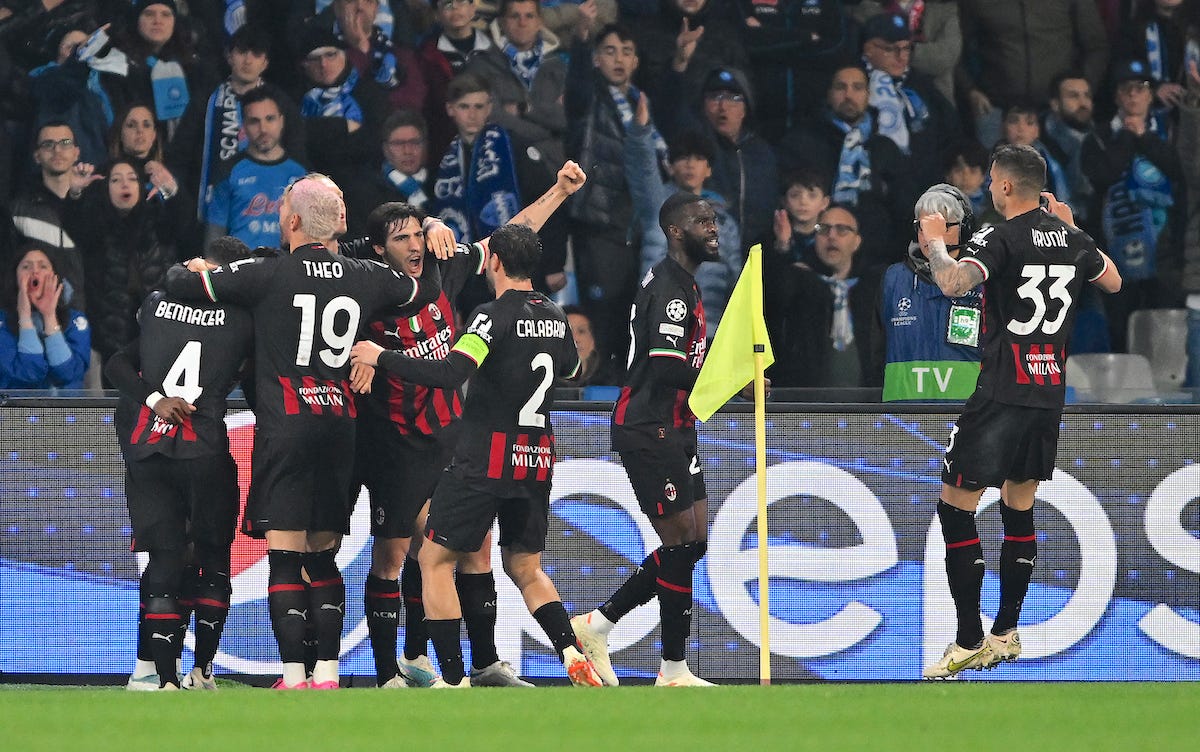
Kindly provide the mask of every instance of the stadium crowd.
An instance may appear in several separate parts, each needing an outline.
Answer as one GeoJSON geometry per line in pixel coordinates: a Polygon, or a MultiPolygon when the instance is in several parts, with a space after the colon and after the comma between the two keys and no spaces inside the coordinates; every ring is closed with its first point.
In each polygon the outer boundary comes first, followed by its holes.
{"type": "MultiPolygon", "coordinates": [[[[915,200],[937,182],[953,185],[969,200],[976,229],[998,220],[987,191],[989,153],[998,142],[1032,145],[1048,163],[1047,188],[1072,207],[1079,223],[1114,260],[1127,284],[1119,294],[1085,300],[1074,335],[1075,352],[1124,352],[1129,315],[1140,308],[1189,308],[1189,347],[1200,345],[1200,3],[1193,0],[1043,0],[1039,3],[972,0],[535,0],[225,0],[0,0],[0,291],[0,389],[101,387],[103,362],[137,336],[136,311],[173,263],[205,253],[207,243],[228,233],[252,247],[279,244],[279,199],[289,182],[311,170],[329,175],[345,191],[347,239],[363,236],[371,210],[385,201],[402,201],[443,220],[464,243],[483,239],[551,185],[566,158],[588,171],[588,183],[540,232],[545,252],[533,284],[566,304],[589,331],[588,383],[619,382],[628,346],[629,309],[643,273],[667,253],[657,209],[676,190],[704,195],[716,210],[721,253],[697,272],[712,337],[750,246],[764,245],[767,323],[776,345],[774,387],[882,387],[889,354],[881,294],[887,266],[910,263],[915,200]]],[[[457,301],[461,315],[488,297],[478,280],[457,301]]]]}

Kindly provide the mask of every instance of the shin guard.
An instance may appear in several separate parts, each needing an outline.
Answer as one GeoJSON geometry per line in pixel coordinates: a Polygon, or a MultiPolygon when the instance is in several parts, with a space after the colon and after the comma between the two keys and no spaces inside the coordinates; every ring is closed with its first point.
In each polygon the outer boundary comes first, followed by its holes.
{"type": "Polygon", "coordinates": [[[1002,634],[1016,628],[1021,608],[1028,589],[1036,559],[1037,547],[1033,510],[1018,511],[1001,503],[1001,509],[1004,532],[1000,561],[1000,604],[992,630],[993,634],[1002,634]]]}
{"type": "Polygon", "coordinates": [[[364,595],[365,611],[377,679],[377,684],[381,686],[398,674],[396,650],[399,621],[400,587],[398,582],[369,575],[366,581],[364,595]]]}
{"type": "Polygon", "coordinates": [[[345,586],[335,558],[336,552],[332,549],[304,554],[304,568],[309,577],[310,618],[315,627],[317,641],[316,660],[338,660],[345,613],[345,586]]]}
{"type": "Polygon", "coordinates": [[[659,548],[659,570],[654,586],[659,599],[662,628],[662,656],[664,660],[685,661],[687,639],[690,633],[692,609],[692,576],[694,564],[694,551],[689,548],[690,543],[659,548]]]}
{"type": "Polygon", "coordinates": [[[473,574],[456,574],[456,585],[470,648],[473,668],[481,669],[499,661],[495,640],[495,631],[497,616],[497,596],[493,572],[473,574]]]}
{"type": "Polygon", "coordinates": [[[409,661],[427,653],[429,635],[426,625],[422,598],[423,580],[418,560],[406,557],[401,574],[401,593],[405,609],[404,655],[409,661]]]}
{"type": "Polygon", "coordinates": [[[303,552],[270,549],[268,553],[270,566],[268,594],[269,609],[272,626],[283,663],[304,663],[304,644],[310,609],[308,588],[302,577],[303,552]]]}
{"type": "Polygon", "coordinates": [[[656,592],[655,584],[659,571],[662,547],[651,552],[623,584],[598,609],[603,616],[614,624],[635,608],[649,602],[654,596],[656,592]]]}
{"type": "Polygon", "coordinates": [[[937,509],[946,545],[946,569],[950,589],[955,605],[957,620],[956,643],[961,647],[970,648],[979,644],[984,637],[980,612],[980,597],[985,568],[981,545],[976,526],[975,513],[956,508],[940,500],[937,509]]]}

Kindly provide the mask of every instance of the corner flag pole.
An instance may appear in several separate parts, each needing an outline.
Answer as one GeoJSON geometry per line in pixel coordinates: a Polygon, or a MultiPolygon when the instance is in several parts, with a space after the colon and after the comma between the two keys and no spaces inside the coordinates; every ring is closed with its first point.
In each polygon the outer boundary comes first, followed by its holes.
{"type": "Polygon", "coordinates": [[[759,573],[760,631],[760,685],[769,686],[771,682],[771,656],[769,632],[769,558],[767,504],[767,469],[765,423],[765,386],[764,343],[754,342],[754,363],[755,367],[754,386],[755,463],[757,486],[757,526],[759,573]]]}
{"type": "Polygon", "coordinates": [[[769,584],[766,494],[765,369],[775,362],[763,314],[762,246],[757,244],[749,249],[746,262],[730,297],[720,326],[708,351],[687,402],[699,421],[707,421],[729,400],[753,381],[755,408],[755,461],[757,486],[760,623],[760,683],[767,686],[770,682],[769,608],[769,584]]]}

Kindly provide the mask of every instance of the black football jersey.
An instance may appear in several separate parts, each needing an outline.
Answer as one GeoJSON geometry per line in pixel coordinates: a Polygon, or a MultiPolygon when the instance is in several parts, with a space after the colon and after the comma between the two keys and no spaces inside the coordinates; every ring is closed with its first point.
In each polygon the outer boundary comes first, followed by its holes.
{"type": "MultiPolygon", "coordinates": [[[[454,343],[456,333],[452,301],[471,277],[482,274],[487,256],[485,243],[458,244],[454,257],[438,262],[442,279],[442,292],[437,299],[409,316],[389,308],[366,326],[366,337],[386,349],[399,351],[408,357],[443,360],[454,343]]],[[[362,429],[369,432],[380,430],[396,431],[416,444],[424,444],[441,429],[462,415],[462,388],[435,388],[404,381],[400,376],[382,369],[377,369],[371,392],[363,401],[362,429]]],[[[425,263],[433,263],[430,255],[425,263]]]]}
{"type": "Polygon", "coordinates": [[[579,359],[566,317],[560,308],[542,292],[510,290],[497,299],[477,307],[468,317],[466,330],[453,348],[478,364],[467,393],[461,435],[451,464],[467,481],[500,496],[517,497],[546,492],[551,479],[555,457],[553,431],[550,419],[556,377],[572,378],[579,370],[579,359]]]}
{"type": "Polygon", "coordinates": [[[985,275],[985,314],[984,348],[977,392],[1000,403],[1038,407],[1063,407],[1065,396],[1065,365],[1070,336],[1078,311],[1082,286],[1103,276],[1107,263],[1091,237],[1039,208],[976,232],[967,243],[960,260],[976,265],[985,275]]]}
{"type": "Polygon", "coordinates": [[[400,305],[400,313],[414,312],[434,298],[436,284],[413,280],[381,263],[350,258],[329,252],[323,245],[307,245],[288,254],[240,260],[207,273],[195,274],[175,266],[167,276],[168,292],[183,298],[226,302],[251,309],[254,321],[257,406],[256,415],[259,432],[295,434],[303,431],[305,423],[314,420],[349,420],[357,416],[356,405],[349,384],[350,352],[363,322],[383,308],[400,305]]]}
{"type": "Polygon", "coordinates": [[[158,453],[171,458],[187,459],[228,452],[228,441],[225,423],[226,398],[237,378],[243,363],[251,354],[253,324],[249,312],[238,307],[203,303],[182,303],[157,290],[147,297],[138,312],[141,329],[138,352],[142,380],[166,397],[182,397],[197,408],[179,426],[162,421],[148,406],[123,393],[119,401],[114,422],[125,457],[136,460],[158,453]]]}
{"type": "Polygon", "coordinates": [[[682,360],[697,371],[702,366],[706,351],[706,327],[704,309],[694,277],[674,260],[667,256],[647,273],[635,298],[631,315],[631,342],[626,383],[621,390],[612,415],[613,449],[622,450],[621,434],[623,429],[681,431],[694,432],[695,417],[687,403],[688,391],[658,383],[651,368],[652,359],[662,357],[682,360]]]}

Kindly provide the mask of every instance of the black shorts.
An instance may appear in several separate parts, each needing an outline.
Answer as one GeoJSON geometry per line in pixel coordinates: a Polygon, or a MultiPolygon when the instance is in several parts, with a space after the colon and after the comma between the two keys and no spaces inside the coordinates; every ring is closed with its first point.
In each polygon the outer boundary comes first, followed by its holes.
{"type": "Polygon", "coordinates": [[[503,497],[468,484],[452,466],[444,471],[433,495],[424,536],[457,553],[478,551],[495,518],[499,518],[500,546],[519,553],[537,553],[544,550],[548,527],[549,483],[544,493],[526,497],[503,497]]]}
{"type": "Polygon", "coordinates": [[[1003,404],[987,399],[971,397],[951,433],[949,446],[943,460],[942,481],[948,485],[975,491],[990,487],[1000,487],[1006,481],[1050,480],[1054,470],[1062,410],[1058,408],[1042,408],[1003,404]]]}
{"type": "Polygon", "coordinates": [[[354,458],[355,430],[353,420],[325,420],[323,425],[315,425],[299,436],[268,436],[256,434],[252,457],[252,480],[242,530],[253,537],[263,537],[268,530],[349,532],[350,489],[354,458]]]}
{"type": "Polygon", "coordinates": [[[141,460],[126,462],[126,499],[133,532],[134,550],[145,551],[155,548],[183,548],[190,541],[228,550],[234,537],[239,501],[236,464],[229,453],[191,459],[172,459],[156,454],[141,460]]]}
{"type": "MultiPolygon", "coordinates": [[[[459,422],[455,422],[438,433],[437,438],[417,447],[389,425],[383,431],[359,432],[356,455],[355,491],[361,484],[369,490],[371,510],[371,534],[376,537],[393,538],[407,538],[414,534],[417,515],[426,501],[430,499],[443,471],[450,462],[457,439],[459,422]]],[[[351,505],[358,495],[352,494],[351,505]]]]}
{"type": "Polygon", "coordinates": [[[622,441],[625,450],[618,452],[642,511],[651,518],[662,518],[687,510],[697,501],[708,497],[694,442],[677,434],[670,434],[661,439],[651,434],[626,433],[622,441]]]}

